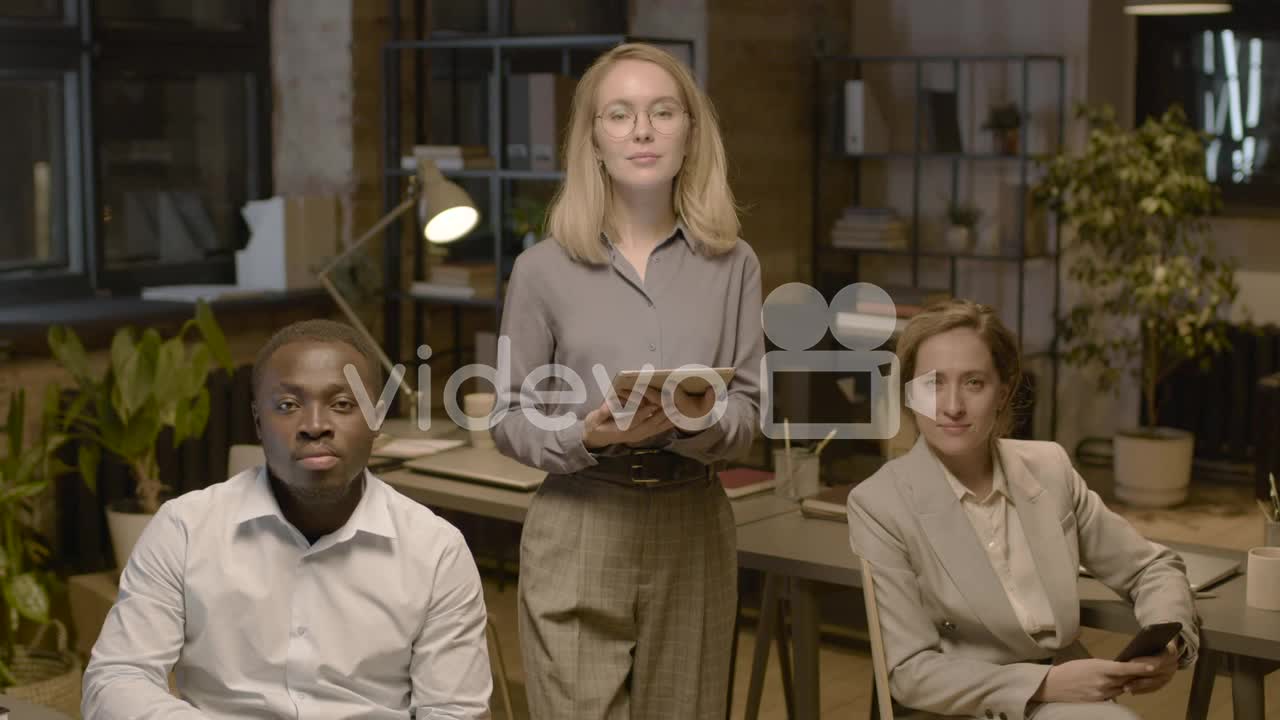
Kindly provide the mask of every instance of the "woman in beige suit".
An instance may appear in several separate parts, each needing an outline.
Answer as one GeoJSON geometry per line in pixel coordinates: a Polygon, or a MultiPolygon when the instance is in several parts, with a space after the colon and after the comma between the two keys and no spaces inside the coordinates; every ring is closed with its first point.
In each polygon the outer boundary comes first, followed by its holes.
{"type": "Polygon", "coordinates": [[[1198,648],[1198,630],[1191,591],[1182,560],[1168,549],[1143,539],[1126,521],[1108,509],[1074,469],[1064,448],[1053,442],[1005,439],[1011,424],[1011,400],[1021,377],[1018,341],[989,307],[966,301],[946,301],[913,318],[897,342],[904,378],[917,378],[915,392],[935,392],[936,417],[914,416],[921,435],[911,452],[892,461],[849,494],[848,508],[852,549],[873,565],[893,701],[934,715],[1015,720],[1122,720],[1136,714],[1111,700],[1125,692],[1148,693],[1165,686],[1177,668],[1193,664],[1198,648]],[[1122,663],[1089,657],[1079,644],[1078,565],[1132,602],[1139,625],[1178,620],[1184,628],[1163,654],[1122,663]]]}

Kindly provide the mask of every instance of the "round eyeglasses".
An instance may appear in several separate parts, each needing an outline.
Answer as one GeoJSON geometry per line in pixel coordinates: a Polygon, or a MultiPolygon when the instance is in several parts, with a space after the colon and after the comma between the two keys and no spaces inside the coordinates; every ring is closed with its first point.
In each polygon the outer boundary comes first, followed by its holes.
{"type": "MultiPolygon", "coordinates": [[[[636,129],[638,113],[628,108],[614,108],[595,116],[600,122],[605,133],[616,140],[627,137],[636,129]]],[[[664,135],[670,135],[678,132],[683,125],[688,114],[685,110],[674,107],[657,107],[644,112],[647,117],[649,125],[655,132],[664,135]]]]}

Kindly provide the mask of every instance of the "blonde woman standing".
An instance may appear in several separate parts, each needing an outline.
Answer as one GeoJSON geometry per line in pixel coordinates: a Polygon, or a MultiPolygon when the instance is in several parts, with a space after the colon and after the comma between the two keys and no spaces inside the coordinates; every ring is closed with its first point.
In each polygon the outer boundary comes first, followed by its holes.
{"type": "MultiPolygon", "coordinates": [[[[501,332],[510,342],[510,372],[500,383],[494,437],[502,453],[550,473],[532,503],[523,529],[519,591],[521,643],[532,717],[547,720],[613,718],[723,718],[736,599],[735,531],[730,505],[712,470],[713,463],[744,453],[752,442],[759,415],[759,370],[763,349],[760,271],[756,255],[742,239],[713,108],[684,65],[662,50],[643,44],[625,44],[602,55],[578,82],[565,145],[566,176],[548,215],[549,238],[519,255],[510,281],[501,332]],[[611,412],[592,368],[599,365],[608,379],[621,370],[673,368],[692,363],[737,369],[715,414],[715,391],[695,396],[677,389],[668,400],[680,414],[663,413],[660,393],[647,391],[629,424],[611,412]],[[523,384],[536,368],[555,363],[559,380],[574,374],[580,382],[553,402],[523,384]],[[708,428],[689,419],[713,418],[722,413],[708,428]]],[[[536,390],[555,390],[554,379],[536,390]]]]}
{"type": "Polygon", "coordinates": [[[1022,376],[1018,341],[990,307],[956,299],[938,304],[912,318],[896,344],[905,378],[915,378],[920,391],[935,393],[936,416],[915,415],[920,437],[910,453],[892,461],[852,491],[847,502],[853,551],[872,563],[893,701],[937,716],[1016,720],[1134,720],[1133,711],[1112,701],[1123,693],[1151,693],[1165,686],[1178,668],[1194,663],[1199,643],[1197,618],[1183,561],[1167,548],[1144,539],[1125,519],[1109,510],[1075,470],[1064,448],[1053,442],[1006,439],[1012,424],[1012,400],[1022,376]],[[1181,622],[1181,633],[1162,653],[1125,662],[1091,658],[1078,641],[1080,631],[1077,574],[1080,565],[1133,604],[1139,625],[1181,622]]]}

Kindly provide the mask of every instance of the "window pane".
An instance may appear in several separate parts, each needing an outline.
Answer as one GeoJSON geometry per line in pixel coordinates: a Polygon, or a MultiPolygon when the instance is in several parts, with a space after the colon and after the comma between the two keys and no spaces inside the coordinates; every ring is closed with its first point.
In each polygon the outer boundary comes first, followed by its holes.
{"type": "Polygon", "coordinates": [[[107,24],[113,27],[156,27],[235,31],[245,29],[248,25],[250,0],[99,0],[96,4],[99,17],[107,24]]]}
{"type": "Polygon", "coordinates": [[[63,0],[6,0],[0,7],[0,19],[40,20],[59,21],[63,20],[63,0]]]}
{"type": "Polygon", "coordinates": [[[1280,39],[1269,39],[1250,32],[1225,30],[1204,30],[1193,41],[1197,87],[1192,123],[1212,136],[1206,151],[1206,168],[1209,179],[1226,185],[1247,185],[1280,188],[1280,147],[1274,147],[1280,139],[1280,39]]]}
{"type": "Polygon", "coordinates": [[[63,266],[67,260],[66,203],[66,142],[63,100],[63,80],[60,74],[37,74],[0,71],[0,137],[12,139],[0,144],[0,240],[0,270],[63,266]]]}
{"type": "Polygon", "coordinates": [[[249,84],[240,74],[194,74],[183,77],[118,77],[106,80],[101,90],[100,143],[104,238],[104,252],[109,269],[137,263],[188,262],[228,254],[241,245],[242,231],[239,210],[247,199],[250,162],[247,137],[249,84]]]}

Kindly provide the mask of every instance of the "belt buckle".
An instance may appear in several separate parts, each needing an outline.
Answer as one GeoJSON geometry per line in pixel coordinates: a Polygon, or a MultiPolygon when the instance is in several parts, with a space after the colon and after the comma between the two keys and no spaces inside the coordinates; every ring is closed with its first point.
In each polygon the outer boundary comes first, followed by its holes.
{"type": "MultiPolygon", "coordinates": [[[[652,485],[661,482],[662,478],[647,477],[640,474],[648,472],[643,463],[633,460],[630,464],[630,479],[634,484],[645,485],[652,485]]],[[[633,455],[656,455],[661,451],[656,449],[641,449],[633,452],[633,455]]]]}

